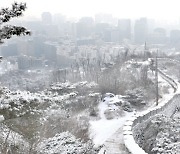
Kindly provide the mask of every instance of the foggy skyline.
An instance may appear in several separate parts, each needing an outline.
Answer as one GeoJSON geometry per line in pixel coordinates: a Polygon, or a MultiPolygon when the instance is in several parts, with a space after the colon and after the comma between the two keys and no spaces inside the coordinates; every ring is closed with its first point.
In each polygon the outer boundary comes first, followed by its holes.
{"type": "MultiPolygon", "coordinates": [[[[111,14],[115,17],[120,18],[129,18],[133,19],[142,17],[153,18],[157,20],[167,20],[171,22],[178,21],[179,21],[180,18],[179,7],[180,2],[177,0],[165,0],[167,1],[159,0],[110,0],[56,0],[48,0],[44,1],[38,0],[40,1],[30,0],[15,0],[18,2],[26,2],[27,4],[27,9],[24,14],[25,17],[30,17],[34,16],[36,17],[40,17],[42,12],[51,12],[52,14],[59,13],[60,13],[67,16],[68,17],[72,17],[79,18],[85,16],[93,16],[100,13],[111,14]]],[[[10,7],[14,0],[0,0],[1,2],[0,8],[1,7],[10,7]]]]}

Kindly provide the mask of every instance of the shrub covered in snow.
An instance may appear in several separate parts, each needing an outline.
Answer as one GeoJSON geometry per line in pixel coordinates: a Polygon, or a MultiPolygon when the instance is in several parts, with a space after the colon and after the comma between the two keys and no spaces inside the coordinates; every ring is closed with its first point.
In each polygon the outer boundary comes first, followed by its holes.
{"type": "Polygon", "coordinates": [[[167,154],[171,153],[172,154],[176,154],[180,153],[180,119],[178,118],[167,117],[167,116],[159,114],[153,117],[145,123],[141,125],[141,128],[138,127],[140,126],[136,127],[140,129],[136,130],[136,138],[139,145],[147,152],[151,154],[167,154]]]}
{"type": "Polygon", "coordinates": [[[128,90],[126,91],[126,95],[125,99],[133,105],[137,106],[144,105],[144,98],[145,98],[144,94],[143,89],[137,88],[136,89],[128,90]]]}
{"type": "Polygon", "coordinates": [[[29,143],[25,140],[23,136],[10,129],[5,125],[1,123],[0,126],[0,153],[2,154],[6,153],[21,154],[26,153],[28,152],[30,148],[29,143]]]}
{"type": "Polygon", "coordinates": [[[45,109],[56,104],[62,103],[61,106],[65,106],[64,105],[62,102],[67,100],[71,98],[76,96],[77,94],[76,92],[72,92],[68,94],[60,95],[56,94],[58,93],[53,93],[50,91],[45,91],[37,93],[31,93],[27,91],[11,91],[5,88],[1,91],[3,91],[3,94],[1,94],[0,103],[0,114],[2,114],[3,115],[5,119],[10,119],[18,117],[25,115],[30,114],[30,115],[37,114],[44,112],[45,109]]]}
{"type": "Polygon", "coordinates": [[[123,101],[122,104],[122,108],[124,111],[131,112],[133,111],[132,105],[128,102],[127,101],[123,101]]]}
{"type": "Polygon", "coordinates": [[[74,137],[71,133],[67,132],[64,132],[60,134],[56,134],[54,137],[47,139],[46,139],[38,144],[37,149],[37,153],[40,154],[75,154],[97,154],[99,150],[93,148],[93,144],[91,142],[83,143],[79,140],[74,137]]]}

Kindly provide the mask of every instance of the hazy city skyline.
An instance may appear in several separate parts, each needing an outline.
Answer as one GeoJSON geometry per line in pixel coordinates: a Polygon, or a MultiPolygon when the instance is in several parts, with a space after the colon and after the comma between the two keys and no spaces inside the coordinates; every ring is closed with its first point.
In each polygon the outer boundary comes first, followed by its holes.
{"type": "MultiPolygon", "coordinates": [[[[131,19],[143,17],[152,18],[159,20],[179,21],[180,17],[179,12],[179,6],[180,2],[177,0],[165,0],[167,1],[159,0],[110,0],[75,0],[77,1],[71,0],[48,0],[44,1],[26,0],[15,0],[18,2],[26,2],[28,8],[24,14],[25,17],[29,17],[31,16],[40,17],[42,12],[46,12],[48,11],[52,13],[52,14],[59,13],[63,13],[61,14],[68,16],[66,17],[71,17],[80,18],[84,16],[93,16],[99,13],[112,14],[114,18],[115,17],[120,18],[131,18],[131,19]]],[[[8,7],[15,1],[13,0],[1,0],[1,4],[0,7],[8,7]]]]}

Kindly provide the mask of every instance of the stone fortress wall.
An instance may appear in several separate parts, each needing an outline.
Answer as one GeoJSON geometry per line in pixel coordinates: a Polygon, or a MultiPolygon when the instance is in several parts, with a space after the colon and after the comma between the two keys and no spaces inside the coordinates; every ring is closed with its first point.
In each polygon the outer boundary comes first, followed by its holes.
{"type": "Polygon", "coordinates": [[[165,114],[165,115],[170,117],[174,112],[177,108],[180,108],[180,94],[178,91],[177,93],[178,86],[176,82],[172,79],[162,72],[159,71],[159,72],[164,79],[171,85],[174,90],[174,94],[169,98],[170,99],[165,101],[167,102],[163,102],[157,106],[151,109],[147,110],[143,112],[133,116],[128,120],[126,122],[123,128],[123,132],[124,142],[128,152],[132,154],[148,154],[135,142],[138,140],[138,136],[142,134],[136,134],[137,130],[136,132],[137,129],[142,129],[141,124],[146,122],[149,118],[158,114],[165,114]]]}

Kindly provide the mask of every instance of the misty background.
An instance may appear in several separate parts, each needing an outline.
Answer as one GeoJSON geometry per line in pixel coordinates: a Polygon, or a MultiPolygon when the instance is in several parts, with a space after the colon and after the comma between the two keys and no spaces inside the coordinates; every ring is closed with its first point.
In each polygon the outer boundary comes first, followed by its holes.
{"type": "MultiPolygon", "coordinates": [[[[175,118],[180,116],[177,106],[179,97],[174,100],[175,104],[169,103],[169,98],[174,96],[178,90],[180,78],[180,72],[179,68],[180,60],[180,23],[179,4],[178,0],[150,0],[66,0],[48,0],[44,1],[26,0],[17,0],[17,2],[27,2],[27,9],[22,17],[11,20],[8,24],[25,27],[33,33],[29,36],[13,37],[3,42],[0,47],[0,54],[3,58],[0,64],[0,127],[1,131],[6,133],[0,133],[0,140],[2,147],[2,151],[11,150],[16,154],[23,153],[52,153],[70,150],[73,153],[82,154],[84,149],[90,154],[94,154],[98,153],[102,146],[108,147],[111,154],[112,150],[127,153],[127,148],[124,143],[123,132],[123,127],[127,119],[139,112],[146,111],[163,102],[167,102],[168,106],[167,110],[170,117],[159,116],[154,118],[160,119],[164,133],[162,133],[161,127],[157,127],[158,120],[147,123],[147,130],[142,117],[142,126],[137,127],[137,131],[128,134],[136,136],[135,140],[148,152],[156,153],[163,150],[159,145],[169,148],[173,152],[173,148],[169,146],[164,138],[168,133],[172,135],[171,140],[172,145],[180,140],[179,132],[175,131],[179,126],[179,120],[175,123],[173,122],[175,118]],[[117,146],[108,143],[108,139],[114,142],[117,146]],[[174,132],[169,132],[169,126],[172,127],[174,132]],[[163,126],[168,126],[166,131],[163,126]],[[15,133],[16,138],[12,138],[15,133]],[[69,138],[72,142],[68,142],[69,138]]],[[[0,0],[0,7],[10,7],[14,0],[0,0]]],[[[146,118],[156,115],[157,111],[147,115],[146,118]]],[[[161,105],[162,111],[167,107],[161,105]]],[[[2,22],[2,26],[7,24],[2,22]]]]}
{"type": "MultiPolygon", "coordinates": [[[[142,54],[143,55],[144,50],[151,49],[152,52],[158,49],[162,49],[167,54],[178,52],[180,47],[180,19],[177,12],[178,10],[178,1],[145,1],[141,0],[133,1],[119,1],[115,0],[111,1],[104,1],[100,0],[96,1],[84,1],[80,0],[74,1],[69,0],[65,1],[58,0],[46,1],[24,0],[27,4],[27,10],[22,18],[16,19],[11,21],[11,24],[24,26],[31,30],[32,35],[18,38],[16,37],[10,40],[8,40],[1,46],[0,51],[1,55],[7,59],[2,62],[2,72],[4,73],[9,70],[24,71],[29,71],[29,74],[33,70],[38,74],[44,73],[45,78],[47,74],[56,74],[59,69],[72,69],[76,68],[78,70],[88,60],[88,64],[94,65],[99,61],[107,65],[111,64],[117,56],[123,54],[126,56],[142,54]]],[[[13,1],[9,0],[1,0],[1,6],[3,7],[10,6],[13,1]]],[[[18,82],[12,83],[11,79],[2,83],[6,85],[15,87],[18,82]]],[[[67,73],[65,73],[61,70],[61,74],[67,77],[67,73]]],[[[23,85],[27,85],[29,81],[24,81],[23,85]]],[[[43,81],[42,85],[48,85],[43,81]]],[[[61,79],[52,79],[56,81],[61,79]]]]}

